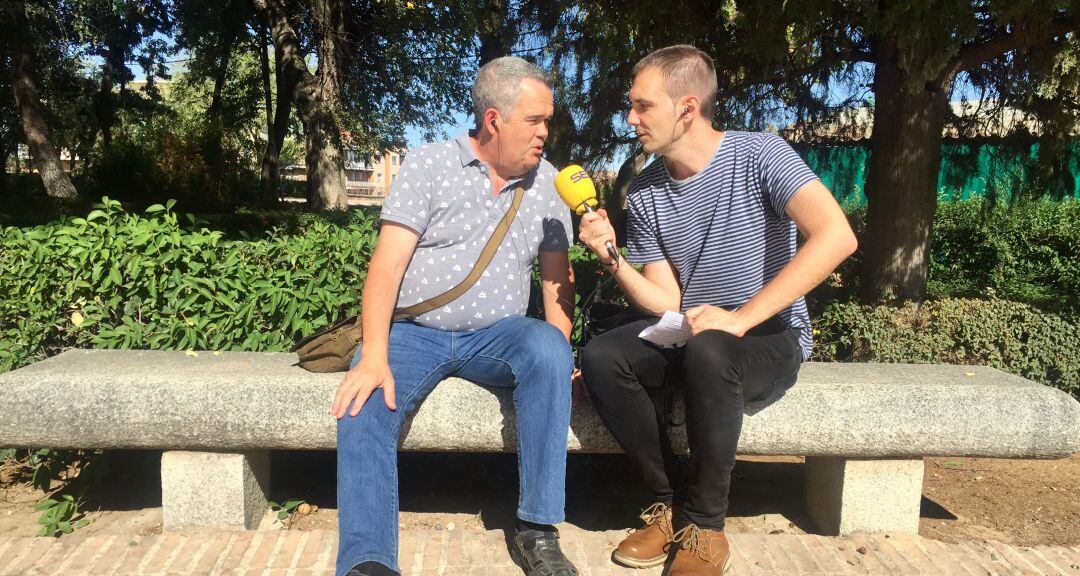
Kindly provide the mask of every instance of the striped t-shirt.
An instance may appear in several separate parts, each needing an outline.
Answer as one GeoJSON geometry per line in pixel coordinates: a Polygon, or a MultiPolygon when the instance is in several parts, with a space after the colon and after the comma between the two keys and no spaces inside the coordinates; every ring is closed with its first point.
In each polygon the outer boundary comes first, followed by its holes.
{"type": "MultiPolygon", "coordinates": [[[[791,147],[779,136],[753,132],[726,132],[717,150],[704,170],[684,180],[673,180],[662,161],[654,161],[642,171],[632,183],[628,197],[627,224],[628,262],[642,264],[669,259],[675,268],[683,294],[681,305],[682,312],[704,303],[732,310],[743,305],[763,288],[793,258],[796,248],[796,227],[784,211],[788,202],[801,187],[817,177],[791,147]]],[[[812,347],[812,335],[805,300],[801,298],[778,315],[788,326],[801,329],[800,342],[804,359],[809,357],[812,347]]]]}

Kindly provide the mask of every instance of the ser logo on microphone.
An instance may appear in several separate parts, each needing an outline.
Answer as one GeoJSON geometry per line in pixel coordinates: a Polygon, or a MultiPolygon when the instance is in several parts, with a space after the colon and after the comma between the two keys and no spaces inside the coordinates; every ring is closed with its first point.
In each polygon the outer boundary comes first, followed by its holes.
{"type": "Polygon", "coordinates": [[[569,178],[572,183],[576,184],[583,180],[589,180],[590,178],[587,172],[583,169],[577,172],[569,174],[569,178]]]}

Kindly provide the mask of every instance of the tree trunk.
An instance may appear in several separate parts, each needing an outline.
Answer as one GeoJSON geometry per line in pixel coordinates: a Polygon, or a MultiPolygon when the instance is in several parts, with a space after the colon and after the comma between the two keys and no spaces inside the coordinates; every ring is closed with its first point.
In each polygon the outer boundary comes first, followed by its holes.
{"type": "Polygon", "coordinates": [[[309,206],[316,210],[335,210],[348,208],[346,192],[343,145],[337,116],[340,93],[340,75],[345,47],[344,9],[341,0],[314,0],[312,6],[316,44],[319,66],[315,79],[314,105],[305,110],[298,106],[305,129],[305,141],[307,146],[305,157],[307,171],[309,206]]]}
{"type": "Polygon", "coordinates": [[[122,69],[124,65],[124,47],[109,43],[102,64],[102,78],[95,104],[95,114],[97,118],[99,129],[99,143],[102,149],[108,148],[111,144],[111,132],[117,121],[118,100],[122,97],[126,83],[122,69]],[[118,97],[113,91],[117,79],[121,80],[121,93],[118,97]]]}
{"type": "Polygon", "coordinates": [[[344,30],[341,0],[316,0],[313,5],[313,16],[319,65],[317,75],[311,74],[304,59],[297,36],[290,23],[280,0],[252,0],[260,16],[271,28],[275,46],[282,50],[283,71],[295,75],[297,84],[294,94],[294,101],[305,132],[305,154],[309,209],[318,210],[347,208],[341,132],[336,114],[340,92],[339,73],[344,46],[344,30]]]}
{"type": "Polygon", "coordinates": [[[8,158],[12,147],[11,140],[4,139],[0,141],[0,199],[6,198],[8,190],[8,175],[6,170],[8,158]]]}
{"type": "Polygon", "coordinates": [[[604,199],[604,204],[616,234],[617,240],[620,246],[626,246],[626,215],[627,201],[630,185],[643,166],[649,155],[643,152],[638,148],[620,167],[611,189],[611,197],[604,199]]]}
{"type": "Polygon", "coordinates": [[[492,60],[509,54],[517,37],[515,26],[510,25],[508,14],[507,0],[486,0],[477,6],[478,13],[478,35],[480,43],[479,65],[482,66],[492,60]]]}
{"type": "MultiPolygon", "coordinates": [[[[46,120],[46,113],[33,74],[33,63],[27,42],[13,42],[12,83],[16,106],[20,115],[24,132],[33,160],[33,165],[41,176],[47,195],[56,198],[75,198],[77,193],[68,176],[63,170],[59,154],[52,141],[51,133],[46,120]]],[[[14,2],[11,7],[12,11],[24,9],[21,2],[14,2]]],[[[16,23],[23,20],[21,11],[16,17],[16,23]]]]}
{"type": "Polygon", "coordinates": [[[885,39],[878,43],[874,85],[875,105],[866,188],[868,207],[865,238],[861,242],[865,256],[862,273],[860,298],[865,303],[909,301],[922,301],[926,296],[932,225],[936,209],[938,176],[941,158],[941,139],[949,92],[943,88],[951,84],[951,78],[931,83],[911,82],[899,63],[895,43],[885,39]]]}
{"type": "Polygon", "coordinates": [[[111,129],[114,122],[113,113],[115,108],[112,102],[114,97],[112,93],[113,84],[112,79],[112,66],[107,58],[102,65],[102,73],[100,89],[95,104],[95,114],[97,118],[99,127],[99,138],[102,149],[107,148],[111,143],[111,129]]]}
{"type": "Polygon", "coordinates": [[[307,115],[301,113],[301,118],[305,128],[305,157],[309,206],[314,210],[339,210],[346,209],[348,205],[345,193],[345,178],[341,139],[336,120],[331,112],[323,109],[318,109],[307,115]]]}
{"type": "MultiPolygon", "coordinates": [[[[94,145],[95,131],[91,130],[81,131],[75,146],[75,152],[82,160],[81,173],[87,174],[92,166],[91,159],[94,145]]],[[[73,174],[75,173],[73,168],[71,172],[73,174]]]]}
{"type": "Polygon", "coordinates": [[[212,196],[209,200],[218,205],[233,205],[236,199],[228,191],[231,187],[226,186],[225,179],[226,165],[222,143],[224,130],[223,123],[223,91],[231,58],[234,36],[231,30],[225,32],[219,47],[218,65],[214,75],[214,86],[211,103],[207,112],[207,123],[203,146],[203,155],[210,170],[212,196]]]}
{"type": "MultiPolygon", "coordinates": [[[[266,121],[265,127],[266,133],[266,144],[262,160],[259,202],[266,204],[275,204],[278,199],[277,189],[278,185],[278,164],[279,148],[274,131],[274,116],[271,83],[271,74],[268,53],[269,46],[266,27],[259,22],[259,37],[260,63],[263,86],[266,121]]],[[[280,68],[276,67],[277,74],[280,78],[280,68]]]]}
{"type": "Polygon", "coordinates": [[[280,191],[280,155],[289,126],[294,97],[298,81],[297,74],[284,64],[283,52],[276,44],[274,48],[275,60],[275,78],[276,100],[272,128],[269,134],[268,146],[262,161],[261,196],[265,202],[277,203],[280,191]]]}
{"type": "Polygon", "coordinates": [[[222,95],[224,86],[227,76],[227,72],[231,57],[232,37],[227,37],[223,41],[220,51],[217,70],[215,71],[214,84],[211,103],[208,110],[208,118],[210,126],[221,132],[222,122],[222,95]]]}

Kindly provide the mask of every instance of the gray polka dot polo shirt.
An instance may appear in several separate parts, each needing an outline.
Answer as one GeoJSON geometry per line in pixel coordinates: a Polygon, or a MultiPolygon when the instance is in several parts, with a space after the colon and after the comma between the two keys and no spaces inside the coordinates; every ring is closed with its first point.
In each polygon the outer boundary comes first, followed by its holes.
{"type": "Polygon", "coordinates": [[[567,251],[572,233],[569,212],[554,190],[555,168],[546,161],[520,178],[510,180],[497,196],[493,194],[488,172],[491,168],[476,157],[467,132],[452,140],[422,145],[408,153],[383,205],[380,219],[405,225],[419,233],[419,242],[402,282],[396,306],[405,307],[429,299],[456,285],[466,277],[512,201],[514,190],[519,184],[525,188],[525,195],[517,214],[492,261],[474,286],[450,304],[417,317],[413,320],[424,326],[453,331],[482,329],[510,315],[524,315],[528,304],[531,269],[539,251],[567,251]]]}

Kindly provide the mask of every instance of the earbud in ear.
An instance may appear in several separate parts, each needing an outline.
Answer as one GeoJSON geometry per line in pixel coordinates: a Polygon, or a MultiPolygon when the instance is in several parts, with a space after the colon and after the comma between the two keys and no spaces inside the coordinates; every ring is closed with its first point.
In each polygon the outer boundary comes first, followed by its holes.
{"type": "Polygon", "coordinates": [[[682,117],[688,114],[689,114],[690,111],[688,107],[686,106],[685,105],[679,117],[681,118],[682,117]]]}
{"type": "Polygon", "coordinates": [[[493,130],[498,131],[496,119],[493,117],[490,122],[490,124],[493,130]]]}

